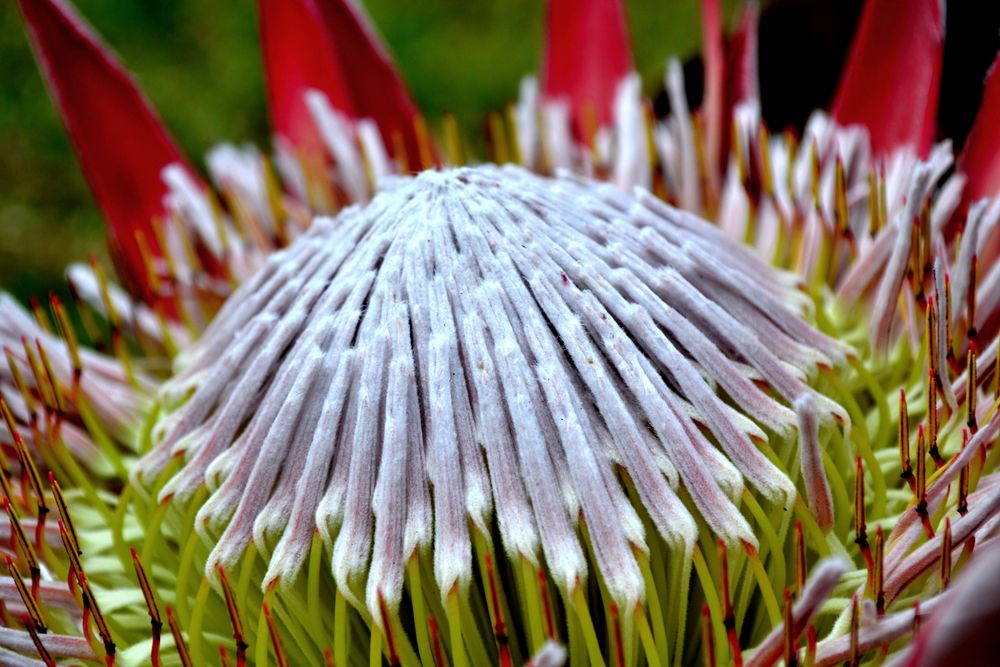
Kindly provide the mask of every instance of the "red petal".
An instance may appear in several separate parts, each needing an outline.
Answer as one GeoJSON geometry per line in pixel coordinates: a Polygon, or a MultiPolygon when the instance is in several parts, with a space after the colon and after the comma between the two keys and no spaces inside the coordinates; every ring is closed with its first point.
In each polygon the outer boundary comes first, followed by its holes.
{"type": "Polygon", "coordinates": [[[957,164],[958,171],[965,175],[967,180],[960,210],[964,213],[969,204],[981,198],[1000,195],[1000,53],[999,51],[985,81],[982,103],[957,164]]]}
{"type": "Polygon", "coordinates": [[[418,112],[407,89],[384,47],[363,12],[349,0],[259,0],[261,32],[270,106],[275,129],[295,146],[308,149],[322,146],[304,100],[305,93],[310,89],[322,90],[334,107],[353,119],[370,118],[376,122],[388,151],[394,155],[400,138],[403,142],[410,166],[417,166],[420,146],[415,123],[418,112]]]}
{"type": "Polygon", "coordinates": [[[167,189],[161,178],[162,169],[173,162],[183,164],[197,181],[181,153],[143,94],[119,62],[75,11],[61,0],[19,0],[19,5],[27,26],[30,39],[52,95],[61,114],[90,187],[109,225],[109,241],[123,280],[150,303],[153,297],[145,264],[135,237],[137,231],[142,232],[151,251],[160,256],[152,221],[165,215],[163,198],[167,189]]]}
{"type": "Polygon", "coordinates": [[[624,7],[619,0],[550,0],[548,4],[546,46],[542,76],[543,95],[550,100],[569,99],[574,136],[578,139],[586,138],[587,125],[596,120],[598,127],[608,126],[612,120],[615,94],[619,84],[633,69],[631,49],[624,7]],[[591,122],[586,116],[591,113],[595,114],[591,122]]]}
{"type": "Polygon", "coordinates": [[[911,146],[925,157],[931,146],[935,129],[943,46],[943,17],[940,0],[868,0],[862,14],[832,108],[833,117],[842,125],[859,124],[867,126],[875,154],[885,155],[902,146],[911,146]]]}

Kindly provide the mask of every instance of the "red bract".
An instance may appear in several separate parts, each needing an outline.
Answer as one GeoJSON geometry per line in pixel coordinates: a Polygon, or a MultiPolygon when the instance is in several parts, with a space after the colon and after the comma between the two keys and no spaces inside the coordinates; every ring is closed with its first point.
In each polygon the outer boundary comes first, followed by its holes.
{"type": "Polygon", "coordinates": [[[865,5],[832,108],[832,114],[840,125],[860,124],[868,129],[874,153],[883,156],[902,146],[910,146],[923,156],[929,151],[934,137],[943,47],[943,15],[939,0],[870,0],[865,5]]]}
{"type": "Polygon", "coordinates": [[[121,274],[130,287],[150,303],[154,301],[147,268],[136,235],[141,234],[153,255],[161,256],[152,224],[166,212],[163,199],[167,190],[160,173],[168,164],[179,163],[193,175],[184,158],[143,94],[117,60],[76,13],[60,0],[18,0],[34,50],[96,200],[108,222],[109,244],[121,274]]]}
{"type": "Polygon", "coordinates": [[[592,126],[589,131],[611,124],[616,90],[619,84],[633,69],[631,48],[624,8],[619,0],[549,0],[547,14],[546,41],[543,65],[542,82],[544,96],[550,100],[565,100],[569,102],[574,136],[578,139],[588,139],[588,123],[592,126]]]}
{"type": "Polygon", "coordinates": [[[260,26],[268,88],[268,98],[275,130],[299,149],[311,150],[319,147],[319,137],[305,103],[305,93],[311,89],[322,91],[334,107],[352,119],[370,118],[376,122],[388,151],[417,169],[420,144],[416,127],[418,112],[405,85],[390,58],[367,19],[353,3],[343,0],[260,0],[260,26]],[[401,141],[406,155],[397,155],[401,141]]]}
{"type": "Polygon", "coordinates": [[[733,111],[738,104],[758,98],[758,53],[757,44],[759,16],[759,9],[756,2],[749,2],[745,5],[737,30],[725,40],[718,0],[702,0],[702,19],[703,57],[705,65],[705,96],[702,107],[706,138],[706,150],[712,177],[725,171],[730,142],[733,111]]]}
{"type": "Polygon", "coordinates": [[[757,45],[759,16],[759,9],[756,2],[748,2],[743,11],[739,25],[726,44],[726,53],[725,100],[727,117],[731,117],[733,108],[739,103],[759,97],[758,82],[758,49],[757,45]]]}
{"type": "Polygon", "coordinates": [[[350,99],[338,71],[339,67],[319,19],[317,8],[312,0],[259,0],[259,21],[263,59],[267,84],[267,97],[274,131],[299,150],[318,153],[323,152],[323,143],[305,102],[305,91],[315,88],[324,92],[333,106],[344,111],[352,111],[350,99]]]}
{"type": "Polygon", "coordinates": [[[1000,123],[1000,52],[996,58],[986,79],[982,103],[956,167],[967,178],[963,199],[963,204],[959,210],[962,218],[969,204],[981,198],[1000,194],[1000,123]]]}
{"type": "Polygon", "coordinates": [[[719,0],[701,0],[702,56],[704,67],[705,92],[702,103],[702,115],[705,129],[706,143],[706,152],[709,162],[709,172],[713,178],[720,173],[725,160],[726,150],[723,146],[724,138],[729,120],[723,111],[725,104],[725,70],[726,62],[723,31],[719,0]]]}

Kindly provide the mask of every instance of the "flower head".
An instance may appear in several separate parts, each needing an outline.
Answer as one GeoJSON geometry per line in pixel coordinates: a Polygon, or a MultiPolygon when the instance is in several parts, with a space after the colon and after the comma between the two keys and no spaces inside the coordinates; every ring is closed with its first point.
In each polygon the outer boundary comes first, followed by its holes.
{"type": "MultiPolygon", "coordinates": [[[[622,9],[616,2],[551,3],[541,86],[526,78],[517,107],[488,121],[496,161],[523,164],[463,166],[456,128],[446,121],[441,152],[361,10],[340,0],[261,1],[262,36],[276,139],[273,160],[252,148],[217,147],[210,153],[208,182],[185,163],[134,83],[68,6],[58,0],[20,0],[34,44],[109,225],[124,291],[94,262],[68,269],[82,333],[57,298],[29,314],[9,297],[0,298],[0,395],[6,435],[0,455],[7,577],[0,581],[0,657],[14,665],[61,659],[203,665],[218,645],[222,663],[333,664],[556,664],[562,660],[660,665],[719,659],[758,665],[877,660],[922,617],[913,600],[935,619],[964,600],[980,566],[973,546],[993,541],[1000,509],[1000,480],[992,445],[1000,428],[995,389],[1000,321],[996,269],[998,204],[989,153],[970,144],[953,174],[950,145],[931,146],[943,23],[939,2],[868,2],[831,117],[817,112],[801,137],[769,134],[760,118],[755,66],[757,6],[748,4],[735,39],[723,39],[717,2],[704,2],[707,95],[699,115],[689,111],[679,64],[666,68],[671,115],[653,120],[634,74],[622,9]],[[869,96],[873,60],[896,94],[869,96]],[[896,16],[914,28],[876,46],[896,16]],[[577,52],[592,37],[604,51],[577,52]]],[[[991,142],[988,113],[999,84],[993,75],[973,137],[991,142]]],[[[911,662],[954,650],[919,633],[911,662]]]]}
{"type": "MultiPolygon", "coordinates": [[[[747,481],[770,502],[792,503],[795,484],[753,444],[769,437],[745,412],[780,434],[792,433],[797,412],[806,451],[823,415],[846,414],[801,381],[818,363],[841,363],[846,349],[800,323],[794,278],[775,272],[697,218],[584,181],[543,179],[515,168],[479,168],[421,174],[389,186],[368,205],[316,223],[295,244],[271,257],[254,278],[234,293],[201,339],[179,361],[180,372],[163,389],[164,410],[152,433],[153,449],[136,468],[135,478],[154,480],[180,454],[187,462],[159,489],[159,499],[187,499],[207,480],[212,493],[197,515],[198,530],[222,532],[209,558],[210,570],[236,565],[250,543],[276,542],[264,583],[295,580],[316,530],[332,549],[334,579],[345,594],[367,574],[367,606],[376,618],[379,595],[394,613],[401,597],[405,562],[416,550],[433,546],[435,577],[440,592],[468,586],[473,571],[468,523],[485,536],[494,510],[507,556],[538,564],[541,555],[560,590],[568,592],[587,578],[587,556],[575,533],[578,519],[586,522],[597,567],[614,602],[629,609],[645,596],[633,549],[647,551],[642,523],[616,478],[615,465],[630,479],[657,533],[671,546],[690,553],[698,533],[694,518],[675,493],[679,482],[710,529],[729,544],[758,547],[753,530],[734,504],[747,481]],[[779,394],[771,398],[752,383],[756,377],[767,378],[779,394]],[[766,335],[781,336],[789,345],[769,350],[766,335]],[[736,406],[727,405],[712,388],[722,385],[736,406]]],[[[810,501],[829,506],[828,489],[822,488],[810,501]]]]}

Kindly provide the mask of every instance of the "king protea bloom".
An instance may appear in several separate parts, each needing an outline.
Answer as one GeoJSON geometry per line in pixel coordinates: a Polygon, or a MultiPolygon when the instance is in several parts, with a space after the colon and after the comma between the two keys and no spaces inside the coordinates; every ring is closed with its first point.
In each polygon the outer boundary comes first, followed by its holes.
{"type": "Polygon", "coordinates": [[[814,114],[802,135],[769,133],[761,120],[756,71],[757,4],[746,3],[735,34],[724,36],[718,0],[702,1],[706,95],[691,113],[677,61],[666,64],[670,115],[655,119],[633,68],[624,10],[616,0],[550,0],[541,78],[525,77],[516,104],[488,118],[490,163],[468,161],[454,118],[442,120],[439,146],[361,8],[346,0],[258,1],[274,150],[221,145],[207,155],[208,179],[184,157],[131,77],[64,0],[18,0],[31,41],[102,212],[120,284],[94,259],[66,270],[73,303],[23,306],[0,294],[1,521],[6,575],[0,579],[0,660],[3,664],[550,665],[776,665],[989,663],[998,569],[1000,326],[1000,71],[988,75],[981,113],[957,160],[949,143],[933,144],[945,21],[939,0],[867,0],[832,109],[814,114]]]}

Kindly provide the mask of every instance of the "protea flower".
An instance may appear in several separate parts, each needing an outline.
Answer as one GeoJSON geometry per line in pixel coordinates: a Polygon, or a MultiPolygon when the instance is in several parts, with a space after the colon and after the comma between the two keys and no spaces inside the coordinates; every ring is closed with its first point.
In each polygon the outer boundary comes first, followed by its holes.
{"type": "Polygon", "coordinates": [[[613,0],[550,1],[542,80],[525,79],[518,104],[489,120],[494,164],[466,165],[455,123],[445,120],[441,151],[360,8],[339,0],[260,1],[261,30],[276,140],[272,159],[255,149],[216,147],[208,156],[211,186],[186,162],[132,80],[69,6],[58,0],[19,0],[33,44],[104,214],[122,288],[95,262],[68,268],[79,328],[56,297],[30,314],[9,297],[1,300],[2,495],[7,575],[0,583],[0,656],[5,664],[361,664],[443,665],[582,664],[827,664],[895,659],[903,664],[943,664],[997,611],[974,591],[995,572],[1000,493],[997,459],[998,219],[997,116],[1000,74],[989,75],[981,114],[953,172],[950,145],[931,145],[944,23],[938,0],[867,2],[831,116],[817,113],[802,137],[770,136],[760,121],[755,69],[757,5],[748,3],[736,35],[724,40],[716,1],[703,2],[707,91],[699,114],[689,113],[678,65],[666,68],[672,114],[655,120],[638,92],[622,8],[613,0]]]}

